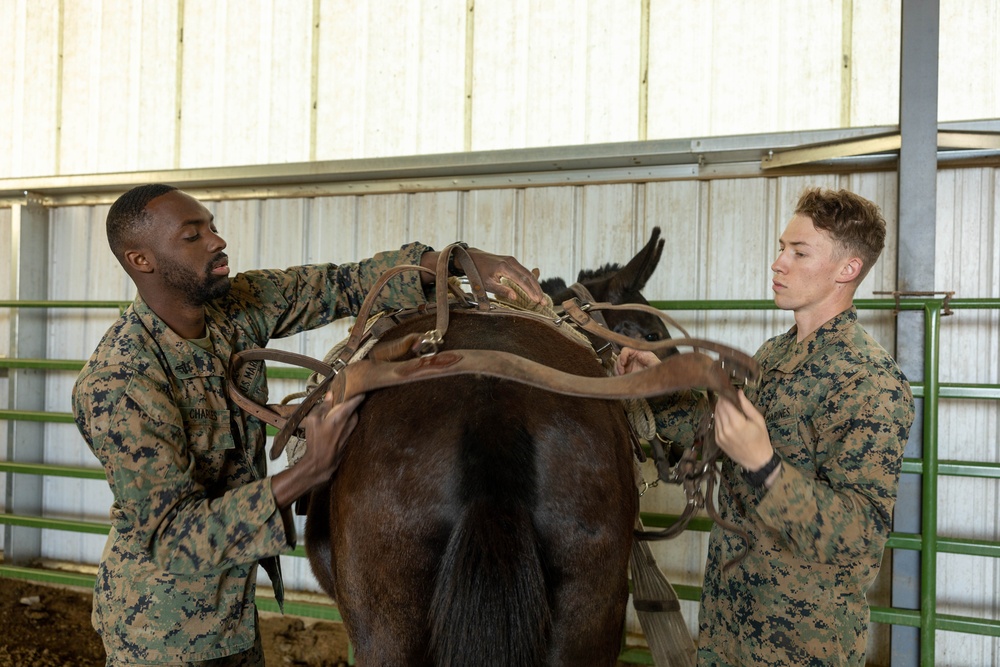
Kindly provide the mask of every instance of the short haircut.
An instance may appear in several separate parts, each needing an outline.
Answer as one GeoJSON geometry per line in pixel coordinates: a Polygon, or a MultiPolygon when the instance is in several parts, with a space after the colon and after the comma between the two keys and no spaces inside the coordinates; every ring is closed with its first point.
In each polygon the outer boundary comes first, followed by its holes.
{"type": "Polygon", "coordinates": [[[870,201],[850,191],[814,188],[805,190],[796,205],[795,213],[809,217],[817,229],[823,230],[830,234],[841,252],[859,257],[864,265],[856,282],[861,282],[875,263],[884,247],[886,232],[886,223],[877,205],[870,201]]]}
{"type": "Polygon", "coordinates": [[[128,246],[144,232],[144,224],[149,216],[146,207],[150,201],[166,193],[176,190],[174,186],[162,184],[146,184],[131,189],[120,196],[110,207],[106,221],[106,227],[109,246],[119,261],[123,261],[123,255],[128,246]]]}

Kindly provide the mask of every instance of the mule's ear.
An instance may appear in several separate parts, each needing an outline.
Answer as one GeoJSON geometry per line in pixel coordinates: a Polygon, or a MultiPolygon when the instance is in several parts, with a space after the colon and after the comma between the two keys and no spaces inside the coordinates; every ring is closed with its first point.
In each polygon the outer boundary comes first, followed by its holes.
{"type": "Polygon", "coordinates": [[[541,281],[540,285],[544,293],[551,297],[555,296],[568,289],[564,280],[559,277],[546,279],[541,281]]]}
{"type": "Polygon", "coordinates": [[[640,252],[629,261],[627,265],[616,274],[613,280],[613,286],[623,291],[641,291],[644,287],[657,266],[661,256],[665,241],[660,238],[660,227],[654,227],[649,240],[640,252]]]}

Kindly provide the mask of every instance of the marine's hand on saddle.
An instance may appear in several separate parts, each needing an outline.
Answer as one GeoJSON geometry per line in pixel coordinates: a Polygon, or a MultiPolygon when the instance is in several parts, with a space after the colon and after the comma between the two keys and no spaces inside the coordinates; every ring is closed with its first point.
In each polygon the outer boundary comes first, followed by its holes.
{"type": "Polygon", "coordinates": [[[334,474],[343,456],[345,443],[358,422],[357,409],[364,398],[363,393],[336,405],[332,395],[329,391],[324,398],[302,421],[308,445],[302,458],[293,466],[275,475],[272,479],[272,490],[279,508],[289,508],[294,501],[315,487],[328,481],[334,474]]]}
{"type": "MultiPolygon", "coordinates": [[[[540,304],[545,303],[546,297],[538,281],[538,269],[529,270],[513,257],[508,255],[498,255],[475,248],[468,248],[466,252],[473,263],[483,281],[485,290],[511,300],[516,300],[518,296],[512,288],[501,283],[502,277],[516,284],[534,301],[540,304]]],[[[421,265],[430,268],[435,267],[440,252],[435,251],[425,253],[421,258],[421,265]]],[[[421,276],[425,283],[432,278],[421,276]]]]}
{"type": "Polygon", "coordinates": [[[516,300],[518,296],[513,289],[501,283],[501,278],[505,278],[515,283],[536,303],[544,303],[546,298],[537,278],[537,268],[534,272],[528,269],[512,256],[494,255],[471,247],[468,251],[471,259],[475,264],[485,284],[484,286],[487,291],[504,297],[510,300],[516,300]]]}

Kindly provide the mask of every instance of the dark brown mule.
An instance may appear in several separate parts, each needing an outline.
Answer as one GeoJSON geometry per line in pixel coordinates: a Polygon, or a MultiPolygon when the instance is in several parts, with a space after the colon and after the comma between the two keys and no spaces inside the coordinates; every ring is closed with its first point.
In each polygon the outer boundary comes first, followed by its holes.
{"type": "MultiPolygon", "coordinates": [[[[633,453],[626,417],[619,402],[566,397],[502,379],[458,375],[370,392],[332,484],[312,494],[306,526],[306,545],[312,568],[324,590],[337,601],[360,665],[504,665],[613,665],[619,652],[628,592],[627,567],[638,503],[633,474],[633,453]]],[[[550,325],[528,319],[453,312],[442,349],[504,350],[576,375],[604,376],[593,351],[567,338],[550,325]]],[[[637,261],[590,282],[596,296],[607,284],[638,285],[646,280],[653,266],[637,261]],[[623,275],[640,270],[645,277],[623,275]]],[[[391,331],[384,340],[434,328],[432,315],[411,319],[391,331]]],[[[651,246],[658,260],[660,247],[653,238],[651,246]]]]}

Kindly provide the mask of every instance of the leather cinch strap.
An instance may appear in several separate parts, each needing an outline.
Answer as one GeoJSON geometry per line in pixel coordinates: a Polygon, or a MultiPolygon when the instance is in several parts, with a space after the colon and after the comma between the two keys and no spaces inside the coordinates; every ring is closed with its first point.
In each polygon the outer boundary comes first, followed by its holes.
{"type": "Polygon", "coordinates": [[[245,363],[255,361],[278,361],[303,367],[332,379],[335,374],[332,366],[308,356],[285,351],[257,348],[237,351],[231,358],[227,385],[230,395],[240,408],[267,423],[279,429],[285,428],[287,417],[299,407],[298,405],[260,405],[246,396],[239,388],[237,382],[240,370],[245,363]]]}

